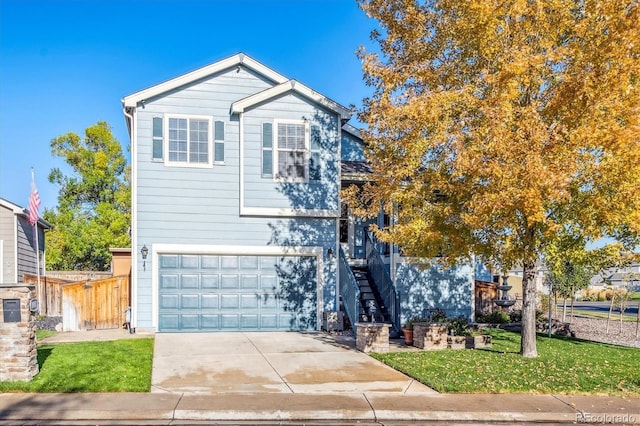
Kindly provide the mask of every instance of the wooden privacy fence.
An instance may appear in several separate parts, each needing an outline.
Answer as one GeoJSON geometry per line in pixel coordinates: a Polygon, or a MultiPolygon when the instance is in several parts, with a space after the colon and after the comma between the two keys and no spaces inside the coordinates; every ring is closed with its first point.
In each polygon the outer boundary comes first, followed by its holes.
{"type": "Polygon", "coordinates": [[[122,327],[125,321],[125,311],[130,305],[130,277],[125,275],[92,281],[86,281],[74,283],[62,284],[62,303],[63,331],[69,331],[118,328],[122,327]]]}
{"type": "MultiPolygon", "coordinates": [[[[48,276],[42,276],[40,279],[40,286],[37,288],[38,298],[41,302],[40,310],[40,314],[48,316],[62,316],[62,290],[61,285],[72,282],[71,280],[48,276]]],[[[36,274],[23,273],[23,282],[28,283],[37,284],[38,280],[36,274]]]]}

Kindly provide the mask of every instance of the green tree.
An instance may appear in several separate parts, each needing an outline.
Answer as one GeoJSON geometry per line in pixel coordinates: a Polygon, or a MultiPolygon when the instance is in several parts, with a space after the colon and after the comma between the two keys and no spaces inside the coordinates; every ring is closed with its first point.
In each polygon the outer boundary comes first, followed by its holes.
{"type": "Polygon", "coordinates": [[[51,169],[49,181],[60,186],[57,208],[51,210],[45,210],[44,217],[54,226],[47,238],[47,268],[61,270],[108,270],[111,261],[110,247],[130,247],[130,193],[129,170],[120,144],[112,134],[110,126],[106,122],[100,121],[95,125],[87,128],[83,138],[71,132],[55,138],[51,142],[52,154],[65,160],[72,170],[71,175],[66,175],[58,168],[51,169]]]}
{"type": "Polygon", "coordinates": [[[359,50],[366,82],[375,89],[371,97],[364,100],[359,117],[369,127],[364,136],[373,180],[359,192],[352,187],[343,194],[354,206],[360,199],[359,214],[371,217],[381,205],[387,213],[397,215],[393,226],[375,231],[381,240],[399,244],[406,255],[432,259],[442,252],[444,263],[466,262],[471,252],[481,256],[505,272],[515,265],[523,266],[523,319],[521,354],[526,357],[537,357],[535,317],[536,301],[536,260],[542,257],[546,246],[564,232],[592,241],[606,235],[622,234],[637,243],[640,226],[640,7],[637,1],[600,0],[490,1],[460,0],[359,0],[360,7],[380,25],[371,35],[378,44],[379,54],[359,50]]]}

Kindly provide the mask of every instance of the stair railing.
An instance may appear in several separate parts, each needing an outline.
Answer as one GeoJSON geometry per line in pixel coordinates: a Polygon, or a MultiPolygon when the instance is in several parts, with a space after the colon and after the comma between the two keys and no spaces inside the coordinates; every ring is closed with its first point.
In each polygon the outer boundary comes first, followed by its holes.
{"type": "Polygon", "coordinates": [[[339,285],[344,309],[351,324],[354,334],[356,330],[356,322],[358,322],[358,318],[360,298],[360,291],[354,275],[350,267],[346,256],[341,246],[339,249],[339,274],[340,280],[339,285]]]}
{"type": "Polygon", "coordinates": [[[389,273],[380,253],[380,249],[383,249],[383,243],[379,242],[370,232],[366,232],[365,238],[366,256],[366,260],[369,272],[379,292],[381,298],[389,314],[391,323],[394,331],[400,332],[399,310],[399,300],[396,289],[390,277],[389,273]]]}

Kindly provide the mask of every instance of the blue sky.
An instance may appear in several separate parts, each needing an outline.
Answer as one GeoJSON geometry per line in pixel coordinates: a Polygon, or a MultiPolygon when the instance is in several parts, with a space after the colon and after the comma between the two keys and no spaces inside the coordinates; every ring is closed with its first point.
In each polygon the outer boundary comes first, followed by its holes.
{"type": "Polygon", "coordinates": [[[354,52],[362,45],[371,48],[369,33],[377,25],[361,11],[354,0],[158,0],[60,1],[0,0],[0,197],[27,207],[30,188],[30,168],[34,167],[43,209],[56,207],[58,188],[48,182],[48,174],[53,167],[66,168],[62,159],[51,157],[50,140],[68,132],[82,134],[86,128],[101,120],[107,121],[125,150],[129,144],[120,100],[125,96],[242,51],[284,75],[298,80],[345,106],[358,105],[372,91],[363,83],[361,65],[354,52]]]}

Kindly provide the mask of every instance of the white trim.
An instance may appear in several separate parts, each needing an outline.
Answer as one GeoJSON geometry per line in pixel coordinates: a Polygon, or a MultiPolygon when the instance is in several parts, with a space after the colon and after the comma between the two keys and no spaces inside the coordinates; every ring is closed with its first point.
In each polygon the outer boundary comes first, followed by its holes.
{"type": "MultiPolygon", "coordinates": [[[[137,225],[138,210],[137,207],[137,177],[138,173],[137,144],[137,109],[132,108],[130,119],[131,158],[132,162],[131,167],[131,237],[131,283],[130,287],[131,295],[131,327],[137,327],[138,297],[138,255],[139,251],[137,225]]],[[[125,116],[127,116],[127,112],[125,107],[125,116]]]]}
{"type": "Polygon", "coordinates": [[[12,248],[14,257],[13,267],[14,277],[13,282],[16,283],[18,282],[18,219],[18,215],[13,215],[13,225],[14,239],[14,243],[12,248]]]}
{"type": "Polygon", "coordinates": [[[158,331],[158,325],[159,308],[158,304],[159,290],[159,279],[158,274],[159,264],[158,255],[163,254],[202,254],[238,256],[246,255],[267,256],[316,256],[317,295],[316,312],[317,318],[316,327],[319,331],[322,323],[322,311],[324,304],[323,290],[324,284],[324,263],[323,259],[324,247],[320,246],[293,246],[289,247],[279,246],[249,246],[213,245],[168,244],[160,243],[151,245],[150,250],[152,261],[152,326],[158,331]]]}
{"type": "MultiPolygon", "coordinates": [[[[239,116],[239,180],[239,215],[242,216],[244,207],[244,114],[240,113],[239,116]]],[[[262,164],[260,167],[262,168],[262,164]]]]}
{"type": "Polygon", "coordinates": [[[0,284],[4,283],[4,271],[3,267],[4,263],[4,240],[0,240],[0,284]]]}
{"type": "Polygon", "coordinates": [[[350,110],[299,82],[292,79],[232,103],[231,110],[232,114],[245,112],[248,108],[276,97],[288,92],[292,91],[309,99],[323,106],[340,115],[342,119],[349,120],[352,114],[350,110]]]}
{"type": "MultiPolygon", "coordinates": [[[[277,182],[308,183],[309,179],[310,144],[310,126],[307,120],[283,119],[273,119],[272,138],[273,180],[277,182]],[[304,176],[300,178],[285,176],[280,176],[279,171],[279,152],[281,149],[278,145],[278,128],[280,124],[287,125],[304,126],[304,176]]],[[[288,152],[298,152],[302,150],[292,149],[282,148],[283,151],[288,152]]]]}
{"type": "Polygon", "coordinates": [[[340,217],[340,210],[322,209],[303,209],[281,208],[249,207],[244,206],[244,198],[241,199],[240,214],[242,216],[275,217],[297,217],[320,218],[333,218],[340,217]]]}
{"type": "Polygon", "coordinates": [[[207,77],[211,75],[232,67],[242,65],[264,76],[278,84],[282,83],[288,80],[287,78],[273,70],[258,62],[242,53],[239,53],[232,56],[185,74],[124,97],[122,103],[124,107],[135,107],[141,102],[207,77]]]}
{"type": "Polygon", "coordinates": [[[204,168],[213,168],[213,130],[213,120],[212,116],[198,115],[172,114],[164,114],[163,133],[163,149],[164,165],[168,167],[204,168]],[[207,147],[208,161],[205,163],[189,161],[190,152],[189,150],[190,140],[188,135],[187,138],[187,161],[173,161],[169,159],[169,121],[172,119],[187,119],[187,136],[190,132],[190,126],[191,120],[206,120],[208,124],[207,147]]]}

